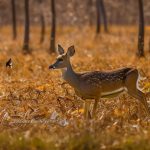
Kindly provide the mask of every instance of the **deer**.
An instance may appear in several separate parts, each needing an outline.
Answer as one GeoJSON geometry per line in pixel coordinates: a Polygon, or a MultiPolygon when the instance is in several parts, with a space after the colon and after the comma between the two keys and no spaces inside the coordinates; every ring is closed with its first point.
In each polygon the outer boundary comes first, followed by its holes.
{"type": "Polygon", "coordinates": [[[71,64],[70,59],[75,53],[75,48],[74,46],[70,46],[67,51],[66,54],[62,46],[58,44],[58,50],[59,55],[56,59],[55,63],[49,66],[49,69],[61,69],[62,74],[62,78],[72,87],[73,87],[75,92],[77,96],[84,100],[84,114],[85,118],[91,117],[95,117],[98,104],[101,98],[106,98],[115,97],[124,92],[128,93],[128,94],[136,99],[138,99],[144,107],[149,116],[150,112],[146,98],[146,96],[139,88],[138,84],[140,75],[139,76],[139,72],[137,69],[133,68],[126,67],[115,70],[103,72],[101,71],[96,71],[80,73],[75,72],[71,64]],[[90,112],[90,103],[94,98],[94,102],[92,112],[90,112]]]}

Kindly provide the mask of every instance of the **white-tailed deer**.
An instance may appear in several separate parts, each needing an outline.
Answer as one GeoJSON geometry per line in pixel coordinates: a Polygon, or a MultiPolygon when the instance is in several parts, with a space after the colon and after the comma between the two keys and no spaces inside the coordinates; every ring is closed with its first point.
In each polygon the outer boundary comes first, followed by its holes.
{"type": "Polygon", "coordinates": [[[86,118],[89,113],[89,101],[86,99],[93,99],[95,100],[92,112],[92,116],[96,115],[95,114],[98,102],[101,98],[113,97],[125,91],[130,95],[135,98],[139,100],[144,106],[148,114],[150,114],[150,111],[147,104],[146,97],[144,93],[138,89],[138,80],[139,74],[137,69],[129,68],[124,68],[109,72],[103,72],[97,71],[81,73],[76,73],[73,69],[70,62],[70,57],[72,57],[75,53],[75,51],[74,46],[69,47],[67,53],[64,53],[64,49],[59,45],[58,46],[58,51],[60,55],[57,57],[56,62],[52,65],[49,66],[49,69],[61,69],[63,79],[71,85],[74,89],[76,94],[80,97],[85,100],[85,112],[86,118]]]}

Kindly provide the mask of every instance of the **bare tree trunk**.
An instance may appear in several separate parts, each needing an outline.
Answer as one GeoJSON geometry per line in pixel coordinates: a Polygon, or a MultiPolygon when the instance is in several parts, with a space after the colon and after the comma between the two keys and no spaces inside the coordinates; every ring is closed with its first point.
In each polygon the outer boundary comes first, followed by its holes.
{"type": "Polygon", "coordinates": [[[137,54],[139,57],[143,57],[144,55],[144,19],[143,4],[143,0],[138,0],[139,6],[139,28],[138,43],[138,50],[137,54]]]}
{"type": "Polygon", "coordinates": [[[150,54],[150,37],[148,40],[148,51],[150,54]]]}
{"type": "Polygon", "coordinates": [[[100,0],[96,0],[96,6],[97,20],[96,29],[96,33],[99,34],[100,33],[101,25],[100,11],[100,0]]]}
{"type": "Polygon", "coordinates": [[[25,53],[30,53],[31,52],[29,48],[29,44],[30,36],[29,37],[30,31],[30,23],[29,18],[30,20],[29,15],[29,0],[24,0],[24,3],[25,7],[24,5],[25,11],[25,16],[24,31],[24,40],[23,49],[25,53]]]}
{"type": "Polygon", "coordinates": [[[41,34],[40,43],[43,43],[44,42],[45,34],[45,22],[43,10],[42,6],[43,0],[38,0],[40,7],[40,16],[41,30],[41,34]]]}
{"type": "Polygon", "coordinates": [[[107,17],[105,8],[104,1],[102,0],[100,0],[100,6],[101,16],[103,17],[104,25],[104,31],[107,32],[108,32],[108,28],[107,17]]]}
{"type": "Polygon", "coordinates": [[[50,46],[50,53],[56,52],[55,51],[55,42],[56,28],[56,18],[55,5],[55,0],[51,0],[51,12],[52,16],[51,29],[51,33],[50,46]]]}
{"type": "Polygon", "coordinates": [[[41,23],[41,34],[40,43],[43,43],[45,38],[45,24],[44,15],[42,13],[40,17],[41,23]]]}
{"type": "Polygon", "coordinates": [[[16,23],[16,13],[15,0],[11,0],[12,10],[12,25],[13,35],[13,39],[14,41],[17,37],[16,23]]]}
{"type": "Polygon", "coordinates": [[[87,11],[89,20],[89,24],[91,27],[92,23],[92,4],[93,4],[92,0],[88,0],[87,3],[87,11]]]}

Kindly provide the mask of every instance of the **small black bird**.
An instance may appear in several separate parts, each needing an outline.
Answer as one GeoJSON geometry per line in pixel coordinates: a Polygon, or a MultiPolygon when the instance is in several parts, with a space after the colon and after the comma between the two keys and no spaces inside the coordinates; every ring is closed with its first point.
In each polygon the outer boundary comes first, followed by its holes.
{"type": "Polygon", "coordinates": [[[6,63],[6,69],[7,67],[12,68],[12,62],[11,57],[6,63]]]}

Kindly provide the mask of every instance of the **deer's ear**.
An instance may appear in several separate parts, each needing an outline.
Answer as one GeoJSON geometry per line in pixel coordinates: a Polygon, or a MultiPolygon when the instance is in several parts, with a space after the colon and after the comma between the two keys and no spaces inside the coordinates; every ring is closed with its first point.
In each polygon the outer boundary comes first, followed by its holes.
{"type": "Polygon", "coordinates": [[[74,46],[71,46],[68,48],[67,55],[71,57],[75,54],[75,50],[74,46]]]}
{"type": "Polygon", "coordinates": [[[64,54],[64,50],[60,44],[58,44],[58,52],[60,55],[64,54]]]}

